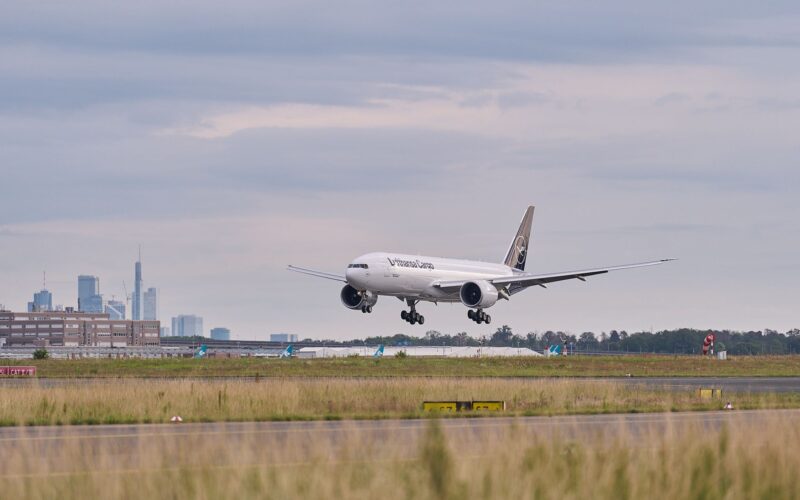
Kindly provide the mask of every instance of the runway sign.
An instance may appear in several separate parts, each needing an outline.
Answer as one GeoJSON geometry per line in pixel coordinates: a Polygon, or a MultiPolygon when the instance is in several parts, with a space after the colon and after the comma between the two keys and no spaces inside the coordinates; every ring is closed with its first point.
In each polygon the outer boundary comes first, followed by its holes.
{"type": "Polygon", "coordinates": [[[467,411],[505,411],[505,401],[425,401],[422,406],[424,411],[454,412],[467,411]]]}
{"type": "Polygon", "coordinates": [[[697,390],[698,396],[702,399],[722,398],[722,389],[717,389],[701,388],[697,390]]]}
{"type": "Polygon", "coordinates": [[[36,376],[36,366],[0,366],[0,376],[36,376]]]}

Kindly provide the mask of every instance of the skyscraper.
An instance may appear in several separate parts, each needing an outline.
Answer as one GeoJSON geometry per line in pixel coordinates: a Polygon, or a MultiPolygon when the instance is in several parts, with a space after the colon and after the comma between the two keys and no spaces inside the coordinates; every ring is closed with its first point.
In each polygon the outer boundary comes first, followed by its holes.
{"type": "Polygon", "coordinates": [[[109,314],[110,320],[125,320],[126,312],[126,306],[123,302],[115,300],[109,300],[105,306],[105,313],[109,314]]]}
{"type": "Polygon", "coordinates": [[[139,259],[135,264],[135,274],[134,293],[132,299],[132,320],[143,320],[143,291],[141,255],[141,251],[140,250],[139,259]]]}
{"type": "Polygon", "coordinates": [[[150,287],[143,295],[143,320],[158,320],[158,306],[157,289],[150,287]]]}
{"type": "Polygon", "coordinates": [[[53,308],[52,303],[52,294],[48,290],[44,289],[39,292],[33,294],[33,301],[28,303],[28,312],[33,312],[52,311],[53,308]]]}
{"type": "Polygon", "coordinates": [[[78,311],[84,311],[85,303],[88,298],[94,295],[99,295],[99,280],[96,276],[86,275],[80,275],[78,278],[78,311]]]}
{"type": "Polygon", "coordinates": [[[172,336],[188,337],[189,336],[203,336],[203,318],[193,315],[180,315],[172,318],[172,336]]]}
{"type": "Polygon", "coordinates": [[[88,275],[80,275],[78,278],[78,310],[84,312],[103,313],[103,299],[99,292],[99,277],[88,275]]]}

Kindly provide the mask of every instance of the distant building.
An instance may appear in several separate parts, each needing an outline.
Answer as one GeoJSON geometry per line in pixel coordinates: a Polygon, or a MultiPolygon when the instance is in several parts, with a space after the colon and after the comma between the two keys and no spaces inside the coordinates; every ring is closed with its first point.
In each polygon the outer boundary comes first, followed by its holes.
{"type": "Polygon", "coordinates": [[[171,331],[170,327],[161,327],[160,332],[162,338],[171,336],[171,331]]]}
{"type": "Polygon", "coordinates": [[[48,290],[44,289],[39,292],[33,294],[33,301],[28,303],[28,312],[33,312],[50,311],[53,309],[52,300],[52,294],[48,290]]]}
{"type": "Polygon", "coordinates": [[[78,310],[84,312],[103,313],[103,299],[100,294],[99,283],[99,278],[91,275],[80,275],[78,278],[78,310]]]}
{"type": "Polygon", "coordinates": [[[172,336],[182,337],[199,336],[203,336],[203,318],[193,315],[180,315],[172,318],[172,336]]]}
{"type": "Polygon", "coordinates": [[[111,320],[124,320],[126,317],[126,304],[120,301],[114,300],[109,300],[105,306],[105,313],[109,315],[111,320]]]}
{"type": "Polygon", "coordinates": [[[132,320],[142,320],[143,314],[143,289],[141,255],[139,259],[135,264],[135,270],[134,293],[132,299],[132,320]]]}
{"type": "Polygon", "coordinates": [[[230,340],[230,329],[222,327],[218,327],[210,330],[210,335],[211,339],[216,340],[226,340],[224,341],[230,340]]]}
{"type": "Polygon", "coordinates": [[[48,311],[22,313],[0,312],[0,342],[8,346],[88,346],[107,347],[152,346],[160,345],[159,330],[160,324],[156,321],[139,321],[113,320],[106,314],[87,313],[71,311],[63,311],[57,312],[48,311]]]}
{"type": "Polygon", "coordinates": [[[150,287],[143,293],[143,320],[158,320],[158,296],[157,289],[150,287]]]}
{"type": "Polygon", "coordinates": [[[281,342],[285,343],[290,342],[298,342],[298,336],[295,334],[291,334],[282,333],[278,334],[270,334],[270,341],[275,342],[281,342]]]}

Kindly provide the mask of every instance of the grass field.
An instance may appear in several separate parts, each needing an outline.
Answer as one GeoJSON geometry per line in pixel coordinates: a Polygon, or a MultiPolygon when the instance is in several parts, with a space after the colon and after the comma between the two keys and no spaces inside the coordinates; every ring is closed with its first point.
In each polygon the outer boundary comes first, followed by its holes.
{"type": "Polygon", "coordinates": [[[39,377],[236,377],[383,377],[406,376],[443,377],[621,377],[630,375],[637,377],[672,376],[800,376],[800,355],[788,356],[752,356],[732,357],[725,361],[718,361],[697,356],[614,356],[539,358],[467,358],[463,359],[427,358],[356,358],[307,360],[243,358],[235,359],[109,359],[0,361],[0,364],[36,365],[39,377]]]}
{"type": "MultiPolygon", "coordinates": [[[[174,415],[180,415],[186,422],[345,419],[419,418],[429,415],[422,412],[421,403],[425,400],[505,400],[508,410],[501,415],[547,415],[720,409],[725,400],[700,400],[693,391],[675,393],[618,384],[611,382],[561,379],[430,378],[323,378],[311,379],[289,378],[266,378],[259,380],[156,380],[122,379],[66,382],[53,386],[36,382],[0,386],[0,425],[66,425],[85,424],[166,423],[174,415]]],[[[758,408],[800,408],[800,394],[738,394],[730,396],[737,409],[758,408]]]]}
{"type": "Polygon", "coordinates": [[[800,425],[795,421],[779,419],[755,423],[742,420],[714,429],[671,427],[634,432],[603,433],[578,437],[507,424],[492,433],[478,437],[446,431],[433,419],[420,437],[409,440],[387,433],[379,440],[357,431],[343,439],[328,434],[258,435],[234,440],[230,434],[188,435],[177,440],[148,431],[148,439],[136,440],[124,448],[103,440],[66,440],[53,443],[41,439],[4,442],[0,489],[4,498],[50,499],[108,498],[197,499],[239,498],[464,499],[519,498],[556,499],[752,499],[792,499],[800,497],[797,473],[800,468],[800,425]]]}

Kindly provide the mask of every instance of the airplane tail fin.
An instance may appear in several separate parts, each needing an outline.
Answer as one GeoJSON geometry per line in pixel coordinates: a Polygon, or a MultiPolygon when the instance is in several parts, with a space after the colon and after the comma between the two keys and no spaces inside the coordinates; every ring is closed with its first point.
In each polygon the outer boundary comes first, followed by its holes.
{"type": "Polygon", "coordinates": [[[285,350],[281,353],[280,357],[283,358],[290,358],[293,356],[294,350],[293,345],[288,345],[285,350]]]}
{"type": "Polygon", "coordinates": [[[383,356],[384,352],[384,346],[382,343],[377,349],[373,355],[373,357],[378,358],[383,356]]]}
{"type": "Polygon", "coordinates": [[[194,357],[197,358],[201,358],[206,356],[207,352],[207,345],[203,343],[195,353],[194,357]]]}
{"type": "Polygon", "coordinates": [[[524,271],[530,244],[530,236],[535,206],[529,206],[526,211],[523,217],[516,235],[509,248],[504,263],[508,266],[516,269],[520,271],[524,271]]]}
{"type": "Polygon", "coordinates": [[[553,344],[555,345],[550,345],[545,354],[548,357],[553,356],[557,356],[561,354],[561,345],[559,344],[553,344]]]}

